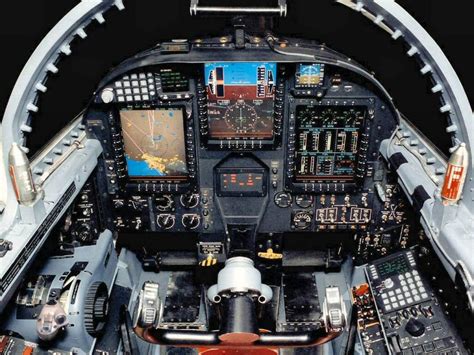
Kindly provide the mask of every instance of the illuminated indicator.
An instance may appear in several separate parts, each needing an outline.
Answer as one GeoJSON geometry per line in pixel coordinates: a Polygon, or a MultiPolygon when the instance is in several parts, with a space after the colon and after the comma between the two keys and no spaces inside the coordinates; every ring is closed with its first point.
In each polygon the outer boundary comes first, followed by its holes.
{"type": "Polygon", "coordinates": [[[319,132],[315,132],[313,136],[313,149],[315,152],[319,152],[319,146],[320,134],[319,132]]]}
{"type": "Polygon", "coordinates": [[[305,151],[307,150],[308,137],[308,133],[306,132],[304,132],[300,134],[301,140],[302,150],[305,151]]]}
{"type": "Polygon", "coordinates": [[[263,173],[258,173],[251,172],[247,173],[220,173],[220,187],[221,193],[255,193],[259,195],[263,193],[263,173]]]}
{"type": "Polygon", "coordinates": [[[351,150],[353,153],[357,153],[358,145],[358,132],[352,132],[352,139],[351,146],[351,150]]]}
{"type": "Polygon", "coordinates": [[[328,131],[326,134],[326,144],[325,151],[327,152],[332,151],[332,132],[328,131]]]}

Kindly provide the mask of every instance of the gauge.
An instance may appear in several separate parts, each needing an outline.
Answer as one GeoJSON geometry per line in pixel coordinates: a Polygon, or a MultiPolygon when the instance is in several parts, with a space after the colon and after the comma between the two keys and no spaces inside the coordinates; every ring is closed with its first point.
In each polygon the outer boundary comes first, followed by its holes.
{"type": "Polygon", "coordinates": [[[308,208],[312,206],[314,201],[314,197],[310,195],[298,195],[297,197],[296,195],[295,201],[298,206],[302,208],[308,208]]]}
{"type": "Polygon", "coordinates": [[[335,114],[332,110],[328,109],[322,112],[322,122],[324,126],[331,125],[335,123],[336,118],[335,114]]]}
{"type": "Polygon", "coordinates": [[[175,224],[176,219],[174,215],[170,214],[161,214],[157,216],[157,223],[160,228],[163,229],[168,230],[166,229],[171,229],[175,224]]]}
{"type": "Polygon", "coordinates": [[[275,203],[278,207],[283,208],[287,208],[291,206],[292,202],[292,197],[289,193],[285,192],[279,192],[275,195],[274,200],[275,203]]]}
{"type": "Polygon", "coordinates": [[[305,211],[299,211],[294,214],[293,219],[293,225],[296,229],[303,230],[307,229],[311,226],[312,218],[312,214],[305,211]]]}
{"type": "Polygon", "coordinates": [[[135,197],[128,201],[128,206],[134,210],[138,211],[142,211],[143,209],[147,207],[147,200],[145,199],[137,198],[135,197]]]}
{"type": "Polygon", "coordinates": [[[317,116],[314,115],[314,110],[310,110],[306,109],[299,114],[300,125],[302,126],[311,127],[316,127],[320,125],[320,121],[317,116]]]}
{"type": "Polygon", "coordinates": [[[189,193],[187,194],[185,194],[181,195],[180,200],[181,205],[187,209],[190,209],[195,207],[199,204],[199,200],[200,198],[199,194],[189,193]]]}
{"type": "Polygon", "coordinates": [[[184,214],[182,218],[182,223],[185,228],[191,230],[196,229],[198,226],[199,228],[201,218],[199,215],[195,214],[184,214]]]}
{"type": "Polygon", "coordinates": [[[172,196],[168,195],[162,195],[164,196],[160,196],[155,199],[155,203],[158,210],[159,211],[170,211],[174,210],[174,201],[172,196]]]}
{"type": "Polygon", "coordinates": [[[224,119],[228,127],[235,131],[239,133],[245,133],[253,130],[254,129],[258,119],[258,116],[255,108],[250,105],[240,101],[237,102],[237,103],[228,107],[224,115],[224,119]]]}
{"type": "Polygon", "coordinates": [[[354,109],[351,109],[343,112],[343,116],[341,117],[343,121],[342,124],[346,126],[354,127],[357,125],[357,121],[362,114],[359,110],[359,112],[354,109]]]}

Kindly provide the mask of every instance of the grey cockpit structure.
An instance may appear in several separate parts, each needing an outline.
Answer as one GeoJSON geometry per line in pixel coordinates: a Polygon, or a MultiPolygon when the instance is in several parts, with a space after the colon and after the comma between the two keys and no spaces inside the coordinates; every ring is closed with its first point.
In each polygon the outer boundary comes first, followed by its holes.
{"type": "MultiPolygon", "coordinates": [[[[268,187],[262,188],[262,196],[270,196],[272,189],[293,190],[302,196],[309,190],[296,180],[287,180],[288,161],[274,165],[277,149],[287,149],[285,137],[265,152],[252,154],[246,149],[227,149],[228,155],[216,162],[219,149],[225,144],[215,142],[203,133],[203,126],[193,126],[192,119],[203,121],[198,105],[211,79],[195,77],[186,92],[193,92],[182,112],[176,108],[185,97],[177,99],[166,107],[184,120],[184,129],[199,138],[199,143],[185,149],[194,149],[208,160],[209,165],[195,163],[189,173],[191,178],[196,165],[199,172],[187,182],[206,181],[201,172],[207,168],[219,174],[209,179],[209,186],[187,191],[185,185],[179,185],[179,193],[190,198],[177,197],[179,212],[171,222],[169,210],[161,210],[155,196],[131,200],[154,205],[151,228],[155,234],[180,227],[175,233],[203,233],[206,237],[196,236],[201,258],[188,263],[186,254],[161,254],[161,262],[166,265],[223,264],[194,306],[198,310],[193,328],[174,328],[169,320],[167,327],[158,325],[165,309],[173,305],[167,296],[168,280],[185,285],[192,280],[180,270],[156,272],[153,281],[140,268],[149,261],[138,263],[127,241],[120,245],[120,255],[115,252],[115,232],[106,228],[100,232],[96,244],[85,246],[72,253],[71,260],[58,256],[44,267],[42,282],[48,285],[48,290],[61,289],[63,280],[68,280],[68,321],[76,326],[67,328],[68,336],[55,343],[53,348],[76,349],[81,353],[93,352],[98,334],[106,328],[107,298],[111,305],[123,290],[130,301],[122,312],[120,350],[126,352],[125,340],[135,333],[139,342],[144,339],[149,343],[136,346],[140,353],[153,353],[159,344],[171,346],[187,345],[220,346],[224,343],[253,345],[261,347],[319,345],[335,338],[334,343],[345,347],[349,340],[337,336],[347,330],[350,322],[351,294],[344,280],[353,286],[366,277],[375,294],[377,281],[368,264],[378,267],[377,261],[371,260],[356,266],[341,263],[338,277],[316,273],[315,283],[326,287],[317,290],[323,322],[320,329],[312,329],[295,340],[283,326],[280,333],[261,332],[252,321],[240,321],[238,314],[252,313],[268,304],[279,301],[275,290],[255,259],[238,252],[225,260],[213,259],[220,247],[204,229],[207,222],[211,231],[220,229],[207,216],[205,200],[221,213],[227,239],[243,240],[244,235],[253,235],[252,253],[266,260],[285,259],[286,254],[273,244],[259,248],[262,243],[257,231],[272,223],[237,221],[239,213],[226,206],[237,196],[223,190],[226,174],[252,173],[251,182],[268,179],[268,187]],[[207,313],[213,306],[232,316],[223,317],[220,333],[211,331],[206,325],[207,313]],[[61,280],[50,280],[43,275],[61,274],[62,270],[73,270],[61,280]],[[193,207],[202,206],[198,223],[193,207]],[[240,158],[246,159],[245,166],[236,170],[240,158]],[[244,223],[247,229],[244,234],[239,234],[244,223]],[[199,199],[194,206],[194,194],[199,194],[199,199]],[[86,324],[84,332],[78,324],[86,324]]],[[[33,180],[38,190],[33,200],[26,204],[19,202],[17,188],[9,172],[11,165],[9,154],[15,144],[27,154],[26,137],[33,134],[32,123],[43,95],[47,94],[47,77],[61,74],[61,57],[74,55],[69,45],[73,39],[87,40],[90,22],[103,23],[106,11],[128,11],[122,0],[82,0],[53,28],[36,49],[22,71],[10,97],[0,128],[0,312],[7,312],[13,299],[23,307],[18,291],[57,224],[83,195],[92,196],[89,185],[91,180],[106,176],[110,160],[98,128],[114,111],[100,110],[118,98],[116,82],[149,80],[146,64],[159,67],[173,60],[180,65],[202,63],[215,75],[216,56],[206,60],[202,42],[170,42],[164,60],[145,51],[142,57],[128,60],[102,82],[94,96],[97,104],[74,119],[29,162],[33,180]],[[102,168],[104,175],[95,175],[102,168]]],[[[474,313],[474,180],[474,124],[472,108],[457,74],[437,43],[409,13],[393,0],[338,0],[339,6],[345,6],[365,17],[387,35],[390,41],[403,41],[409,49],[405,54],[418,62],[420,75],[433,83],[431,90],[439,99],[439,109],[447,118],[446,132],[453,138],[450,153],[466,147],[465,178],[461,197],[453,203],[446,203],[442,196],[443,183],[450,168],[449,162],[425,136],[394,107],[389,95],[375,77],[358,65],[335,54],[325,62],[318,48],[306,51],[290,41],[283,46],[276,36],[261,37],[271,55],[238,58],[241,52],[260,53],[255,39],[247,40],[253,45],[229,55],[229,62],[278,62],[278,70],[266,64],[267,71],[275,70],[281,80],[290,78],[294,63],[322,63],[330,74],[334,67],[364,78],[373,92],[359,91],[368,97],[379,95],[386,114],[393,118],[393,131],[379,142],[378,152],[392,172],[426,239],[470,312],[474,313]]],[[[299,127],[290,113],[299,114],[297,101],[311,107],[313,97],[299,96],[296,87],[285,87],[285,95],[292,95],[282,119],[282,136],[299,127]]],[[[286,2],[280,0],[275,8],[237,8],[240,14],[258,12],[280,16],[286,16],[286,2]]],[[[202,6],[198,0],[191,0],[190,10],[193,15],[216,12],[231,13],[237,9],[202,6]]],[[[298,223],[305,223],[303,213],[310,208],[295,200],[300,208],[288,214],[292,219],[291,232],[299,232],[298,223]]],[[[6,325],[25,329],[25,340],[35,339],[37,322],[32,326],[27,321],[9,320],[6,325]]],[[[245,220],[263,218],[268,203],[277,211],[272,197],[255,208],[256,212],[245,220]]],[[[130,196],[138,196],[149,188],[163,188],[163,183],[150,185],[136,183],[130,196]]],[[[118,210],[119,198],[111,191],[110,178],[106,187],[112,208],[118,210]]],[[[254,201],[253,191],[238,191],[239,197],[254,201]]],[[[140,105],[139,110],[162,109],[164,104],[156,106],[140,105]]],[[[239,45],[235,39],[208,46],[239,45]]],[[[246,249],[245,243],[230,247],[223,241],[224,248],[246,249]]],[[[43,315],[53,314],[58,319],[53,304],[43,315]]],[[[307,192],[319,201],[322,191],[307,192]]],[[[337,346],[326,346],[327,353],[337,353],[337,346]]],[[[246,106],[236,103],[241,119],[246,106]]],[[[378,115],[379,101],[370,104],[378,115]]],[[[180,196],[176,192],[168,191],[165,195],[180,196]]],[[[278,79],[274,95],[278,98],[278,79]]],[[[287,194],[280,194],[278,198],[288,198],[287,194]]],[[[190,77],[196,72],[187,69],[190,77]]],[[[335,77],[330,84],[337,85],[335,77]]]]}

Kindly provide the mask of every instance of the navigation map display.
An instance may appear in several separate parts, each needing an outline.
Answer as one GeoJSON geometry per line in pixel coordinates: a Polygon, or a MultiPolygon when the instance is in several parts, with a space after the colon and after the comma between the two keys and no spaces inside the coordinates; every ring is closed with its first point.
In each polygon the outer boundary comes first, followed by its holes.
{"type": "Polygon", "coordinates": [[[333,181],[337,180],[346,181],[353,180],[359,152],[362,130],[367,111],[367,107],[357,106],[346,107],[342,106],[305,106],[297,106],[296,113],[296,152],[295,161],[296,179],[302,181],[333,181]]]}
{"type": "Polygon", "coordinates": [[[124,110],[120,112],[123,138],[129,177],[133,179],[153,178],[158,179],[170,178],[185,179],[188,174],[186,159],[184,120],[183,110],[176,108],[161,108],[148,110],[124,110]]]}
{"type": "Polygon", "coordinates": [[[246,139],[255,140],[269,140],[273,139],[275,87],[276,83],[277,67],[276,63],[249,62],[241,63],[211,63],[205,64],[205,81],[207,93],[208,111],[209,138],[219,140],[242,140],[246,139]]]}

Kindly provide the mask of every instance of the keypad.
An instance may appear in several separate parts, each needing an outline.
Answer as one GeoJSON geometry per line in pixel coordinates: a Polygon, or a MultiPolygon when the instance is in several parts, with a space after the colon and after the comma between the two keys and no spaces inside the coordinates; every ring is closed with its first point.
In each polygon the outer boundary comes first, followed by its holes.
{"type": "Polygon", "coordinates": [[[380,297],[382,301],[384,310],[389,312],[410,306],[429,299],[429,296],[422,282],[417,270],[412,270],[412,271],[392,277],[391,282],[384,280],[383,284],[386,287],[380,292],[380,297]],[[385,285],[390,285],[393,287],[387,288],[385,285]],[[398,282],[394,282],[393,278],[396,278],[398,282]]]}
{"type": "Polygon", "coordinates": [[[114,88],[118,103],[119,102],[149,101],[155,98],[156,94],[156,89],[155,78],[152,73],[140,73],[136,74],[126,75],[114,83],[114,88]]]}

